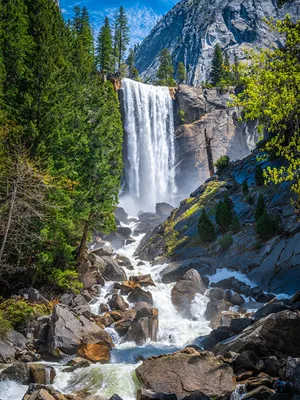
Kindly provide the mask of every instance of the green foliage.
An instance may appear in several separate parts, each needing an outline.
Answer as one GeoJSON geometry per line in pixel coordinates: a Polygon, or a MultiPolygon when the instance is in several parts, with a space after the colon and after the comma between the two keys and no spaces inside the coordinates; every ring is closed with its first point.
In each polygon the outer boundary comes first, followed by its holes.
{"type": "Polygon", "coordinates": [[[184,110],[180,110],[179,112],[181,123],[184,123],[185,121],[185,114],[184,110]]]}
{"type": "Polygon", "coordinates": [[[52,273],[52,280],[53,284],[57,286],[61,291],[68,291],[72,293],[77,294],[83,289],[83,284],[80,282],[78,276],[80,275],[75,271],[71,270],[67,270],[63,271],[59,269],[55,269],[52,273]]]}
{"type": "Polygon", "coordinates": [[[245,180],[242,185],[242,191],[244,196],[248,195],[249,191],[248,183],[247,180],[245,180]]]}
{"type": "Polygon", "coordinates": [[[221,48],[219,44],[216,44],[213,55],[211,70],[210,75],[210,80],[213,86],[217,86],[221,80],[223,76],[223,57],[221,48]]]}
{"type": "Polygon", "coordinates": [[[241,81],[244,87],[243,92],[238,95],[235,104],[243,109],[243,119],[248,120],[259,120],[262,130],[268,132],[268,140],[265,151],[284,157],[287,161],[287,166],[275,168],[267,167],[265,173],[265,180],[276,184],[286,181],[295,181],[291,188],[298,196],[299,203],[300,190],[299,175],[300,159],[299,155],[300,147],[299,124],[300,102],[300,68],[299,57],[300,35],[300,21],[292,22],[291,18],[287,15],[283,21],[268,21],[270,29],[279,32],[285,40],[284,46],[277,48],[265,49],[258,52],[254,51],[249,55],[250,61],[241,71],[241,81]]]}
{"type": "Polygon", "coordinates": [[[198,232],[200,239],[204,242],[211,242],[215,239],[216,235],[213,223],[211,221],[207,215],[207,214],[204,208],[203,207],[198,223],[198,232]]]}
{"type": "Polygon", "coordinates": [[[264,210],[263,214],[258,218],[256,226],[256,232],[261,238],[266,240],[267,239],[271,238],[276,232],[276,225],[274,221],[270,218],[266,210],[264,210]]]}
{"type": "Polygon", "coordinates": [[[214,165],[217,169],[219,171],[223,170],[225,168],[229,165],[230,159],[228,156],[221,156],[215,163],[214,165]]]}
{"type": "Polygon", "coordinates": [[[174,70],[173,68],[171,55],[169,50],[165,48],[161,51],[160,55],[159,64],[160,62],[159,68],[157,74],[157,84],[159,85],[172,87],[176,85],[176,83],[173,76],[174,74],[174,70]]]}
{"type": "Polygon", "coordinates": [[[114,73],[114,62],[113,45],[113,41],[111,29],[109,19],[106,17],[103,25],[100,30],[97,40],[97,45],[96,49],[97,53],[97,65],[100,71],[104,73],[114,73]]]}
{"type": "Polygon", "coordinates": [[[261,186],[264,185],[264,173],[262,168],[259,164],[257,167],[256,165],[255,174],[255,178],[256,184],[257,186],[261,186]]]}
{"type": "Polygon", "coordinates": [[[218,204],[216,212],[216,222],[220,227],[221,231],[226,232],[229,228],[233,220],[233,216],[232,212],[231,207],[226,199],[225,198],[225,202],[221,201],[218,204]]]}
{"type": "Polygon", "coordinates": [[[7,334],[11,328],[12,327],[10,322],[6,319],[5,319],[2,311],[0,311],[0,340],[5,340],[7,335],[7,334]]]}
{"type": "Polygon", "coordinates": [[[233,239],[231,235],[227,234],[223,236],[218,240],[219,247],[220,246],[224,250],[229,248],[232,244],[233,243],[233,239]]]}
{"type": "Polygon", "coordinates": [[[259,218],[263,215],[266,209],[264,198],[262,194],[260,194],[258,199],[254,216],[256,222],[257,222],[259,218]]]}
{"type": "Polygon", "coordinates": [[[124,61],[126,52],[130,41],[129,33],[129,29],[127,16],[123,6],[120,6],[116,16],[115,25],[114,48],[115,56],[118,64],[116,69],[120,70],[121,66],[124,61]]]}
{"type": "Polygon", "coordinates": [[[179,62],[178,64],[177,71],[177,82],[181,84],[185,82],[186,80],[187,75],[185,66],[183,62],[179,62]]]}
{"type": "Polygon", "coordinates": [[[253,205],[255,201],[254,197],[252,195],[248,195],[245,197],[245,201],[250,205],[253,205]]]}
{"type": "Polygon", "coordinates": [[[2,314],[2,318],[10,322],[12,328],[16,330],[23,330],[30,321],[40,316],[49,314],[52,308],[48,305],[42,304],[31,304],[25,300],[19,299],[12,299],[2,302],[0,305],[0,313],[2,314]]]}
{"type": "Polygon", "coordinates": [[[231,229],[233,232],[235,234],[241,231],[241,226],[240,221],[238,217],[239,216],[234,216],[233,221],[232,219],[231,229]]]}

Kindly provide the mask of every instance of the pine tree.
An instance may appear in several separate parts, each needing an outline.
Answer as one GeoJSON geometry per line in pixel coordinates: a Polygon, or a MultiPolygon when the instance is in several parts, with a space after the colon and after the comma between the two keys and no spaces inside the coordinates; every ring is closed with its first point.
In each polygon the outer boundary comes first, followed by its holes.
{"type": "Polygon", "coordinates": [[[239,60],[236,53],[234,55],[234,59],[232,75],[233,83],[236,87],[237,86],[240,84],[240,79],[239,64],[239,60]]]}
{"type": "Polygon", "coordinates": [[[231,67],[229,57],[227,51],[225,54],[223,66],[223,78],[226,84],[231,85],[233,81],[231,70],[231,67]]]}
{"type": "Polygon", "coordinates": [[[249,191],[248,183],[246,179],[245,181],[243,181],[242,187],[242,191],[244,196],[248,195],[249,191]]]}
{"type": "Polygon", "coordinates": [[[266,209],[264,198],[262,194],[260,194],[258,199],[254,216],[255,218],[256,223],[261,216],[262,216],[266,209]]]}
{"type": "Polygon", "coordinates": [[[207,215],[207,214],[204,208],[203,207],[198,223],[198,232],[200,239],[204,242],[212,242],[215,238],[216,236],[214,226],[207,215]]]}
{"type": "Polygon", "coordinates": [[[128,74],[130,79],[137,80],[139,79],[139,75],[138,70],[134,67],[135,59],[135,53],[133,49],[130,49],[129,52],[128,59],[127,57],[126,63],[128,66],[128,74]]]}
{"type": "Polygon", "coordinates": [[[266,208],[263,213],[259,218],[257,221],[256,228],[256,233],[263,239],[268,239],[272,237],[275,234],[276,230],[276,226],[274,222],[275,221],[272,221],[267,212],[266,208]]]}
{"type": "Polygon", "coordinates": [[[119,70],[121,67],[121,65],[124,61],[124,60],[128,45],[130,41],[129,33],[129,29],[127,17],[124,9],[123,6],[121,6],[116,16],[115,27],[115,55],[117,59],[117,65],[119,70]]]}
{"type": "Polygon", "coordinates": [[[221,48],[219,44],[216,44],[213,55],[212,64],[210,75],[210,80],[213,86],[217,86],[220,82],[223,76],[223,57],[221,48]]]}
{"type": "Polygon", "coordinates": [[[112,34],[110,26],[109,20],[106,16],[105,19],[104,24],[101,28],[97,40],[97,65],[100,71],[104,73],[110,73],[114,72],[113,47],[113,43],[112,34]]]}
{"type": "Polygon", "coordinates": [[[182,84],[183,83],[186,81],[186,70],[185,66],[183,62],[179,62],[178,64],[177,73],[177,79],[178,83],[182,84]]]}
{"type": "Polygon", "coordinates": [[[224,202],[222,201],[219,202],[217,207],[216,214],[216,223],[219,225],[222,232],[226,232],[229,228],[232,222],[233,218],[231,207],[228,202],[228,201],[225,200],[224,202]]]}
{"type": "Polygon", "coordinates": [[[241,228],[240,220],[239,219],[237,215],[233,218],[231,226],[231,229],[233,232],[235,234],[239,232],[240,232],[241,228]]]}
{"type": "Polygon", "coordinates": [[[257,186],[261,186],[264,185],[264,175],[262,167],[259,165],[258,165],[255,170],[255,178],[256,184],[257,186]]]}
{"type": "Polygon", "coordinates": [[[158,81],[157,82],[158,85],[167,86],[171,87],[176,85],[176,83],[173,76],[174,74],[174,70],[173,68],[171,55],[169,50],[165,48],[161,51],[160,55],[159,64],[160,62],[159,68],[157,74],[158,81]]]}
{"type": "Polygon", "coordinates": [[[138,81],[140,80],[139,75],[139,73],[137,69],[136,68],[132,68],[130,76],[131,79],[138,81]]]}

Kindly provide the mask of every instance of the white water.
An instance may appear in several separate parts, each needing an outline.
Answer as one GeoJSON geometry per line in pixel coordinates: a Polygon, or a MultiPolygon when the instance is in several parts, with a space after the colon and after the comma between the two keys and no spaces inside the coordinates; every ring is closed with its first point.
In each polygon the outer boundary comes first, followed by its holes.
{"type": "Polygon", "coordinates": [[[173,203],[176,192],[175,175],[174,123],[172,99],[168,88],[143,84],[129,79],[123,79],[122,87],[124,100],[124,121],[126,136],[127,159],[125,161],[125,177],[128,195],[121,198],[121,204],[130,214],[135,214],[140,210],[155,211],[155,205],[159,202],[173,203]]]}

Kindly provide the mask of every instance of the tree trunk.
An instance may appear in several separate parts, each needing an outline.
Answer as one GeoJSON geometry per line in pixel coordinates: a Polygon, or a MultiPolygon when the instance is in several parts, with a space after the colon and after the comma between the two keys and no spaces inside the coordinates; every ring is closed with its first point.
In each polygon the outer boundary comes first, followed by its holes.
{"type": "Polygon", "coordinates": [[[6,226],[4,235],[3,240],[0,251],[0,262],[1,264],[2,260],[9,232],[12,220],[13,208],[14,208],[17,191],[17,185],[15,180],[13,183],[13,190],[11,199],[11,203],[8,216],[8,220],[6,226]]]}
{"type": "Polygon", "coordinates": [[[207,132],[205,128],[205,136],[206,148],[207,154],[208,164],[210,175],[211,178],[214,174],[214,171],[213,158],[211,146],[211,141],[212,139],[207,137],[207,132]]]}
{"type": "Polygon", "coordinates": [[[88,219],[85,223],[83,233],[78,250],[77,257],[77,261],[79,262],[82,260],[88,239],[89,227],[90,220],[91,214],[88,219]]]}

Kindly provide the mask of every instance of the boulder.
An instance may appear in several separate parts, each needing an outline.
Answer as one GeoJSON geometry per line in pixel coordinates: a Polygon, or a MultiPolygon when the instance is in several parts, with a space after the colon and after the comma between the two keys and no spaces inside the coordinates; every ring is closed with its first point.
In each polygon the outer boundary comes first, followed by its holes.
{"type": "Polygon", "coordinates": [[[174,207],[167,203],[163,202],[162,203],[158,203],[157,202],[155,211],[158,216],[163,218],[167,218],[171,213],[174,209],[174,207]]]}
{"type": "Polygon", "coordinates": [[[83,315],[77,316],[66,306],[58,304],[54,307],[52,315],[51,324],[49,335],[49,352],[55,356],[60,356],[64,354],[76,354],[79,345],[84,341],[88,343],[94,343],[100,340],[106,341],[111,346],[113,346],[112,341],[107,332],[102,329],[94,322],[87,319],[83,315]]]}
{"type": "Polygon", "coordinates": [[[259,387],[247,393],[243,396],[243,400],[248,400],[252,399],[261,400],[266,400],[264,399],[270,398],[271,395],[275,393],[275,391],[265,386],[259,386],[259,387]]]}
{"type": "Polygon", "coordinates": [[[246,302],[245,301],[244,299],[239,293],[231,291],[232,290],[226,290],[225,293],[224,300],[229,302],[233,305],[241,306],[242,305],[246,302]]]}
{"type": "Polygon", "coordinates": [[[124,237],[126,239],[127,239],[131,236],[132,232],[131,228],[127,227],[124,227],[121,226],[117,227],[117,233],[118,233],[124,237]]]}
{"type": "Polygon", "coordinates": [[[105,263],[105,268],[103,269],[102,274],[106,280],[111,281],[123,281],[127,279],[125,271],[119,266],[116,260],[110,257],[104,256],[102,258],[105,263]]]}
{"type": "Polygon", "coordinates": [[[0,341],[0,363],[3,364],[8,364],[14,361],[16,356],[16,352],[13,346],[3,341],[0,341]]]}
{"type": "Polygon", "coordinates": [[[150,390],[145,389],[141,388],[143,389],[139,389],[137,395],[137,400],[177,400],[177,396],[175,394],[163,393],[157,393],[150,390]]]}
{"type": "Polygon", "coordinates": [[[0,375],[0,380],[11,380],[23,385],[28,385],[30,382],[30,377],[29,370],[28,366],[24,363],[20,362],[16,362],[11,365],[2,371],[0,375]]]}
{"type": "Polygon", "coordinates": [[[86,305],[79,306],[72,308],[72,311],[77,315],[81,315],[88,319],[92,318],[91,317],[91,308],[88,304],[86,305]]]}
{"type": "Polygon", "coordinates": [[[136,287],[129,295],[128,297],[128,301],[131,303],[146,302],[150,304],[151,305],[153,305],[153,301],[151,292],[143,290],[142,288],[138,287],[136,287]]]}
{"type": "Polygon", "coordinates": [[[105,303],[101,303],[99,307],[99,309],[100,313],[104,313],[109,312],[109,306],[106,304],[105,303]]]}
{"type": "Polygon", "coordinates": [[[129,258],[125,256],[117,255],[117,259],[119,266],[124,267],[130,270],[133,270],[133,267],[131,262],[129,258]]]}
{"type": "Polygon", "coordinates": [[[71,396],[73,395],[66,395],[66,397],[58,391],[53,388],[54,387],[44,385],[34,384],[30,384],[30,385],[26,393],[23,398],[23,400],[80,400],[80,398],[71,396]]]}
{"type": "Polygon", "coordinates": [[[42,384],[49,385],[47,384],[52,384],[56,375],[55,370],[52,366],[48,366],[44,364],[28,364],[29,369],[30,373],[30,381],[33,383],[42,384]]]}
{"type": "Polygon", "coordinates": [[[299,358],[288,357],[286,361],[286,365],[285,374],[286,378],[290,379],[291,382],[296,391],[299,393],[300,389],[300,358],[298,357],[299,358]]]}
{"type": "Polygon", "coordinates": [[[149,316],[140,316],[142,311],[146,310],[146,314],[149,315],[149,309],[145,309],[139,310],[136,317],[132,324],[130,325],[126,334],[123,339],[125,341],[134,341],[138,345],[142,345],[149,339],[152,341],[157,341],[158,325],[158,313],[157,309],[152,309],[157,311],[149,316]]]}
{"type": "Polygon", "coordinates": [[[141,287],[156,286],[152,279],[152,278],[150,274],[146,274],[148,275],[130,276],[129,280],[135,283],[136,284],[140,285],[141,287]]]}
{"type": "Polygon", "coordinates": [[[122,337],[127,333],[128,329],[132,324],[135,319],[137,313],[136,311],[131,309],[132,310],[128,310],[122,313],[121,319],[117,320],[114,324],[113,326],[117,333],[122,337]]]}
{"type": "Polygon", "coordinates": [[[211,286],[214,287],[221,288],[225,290],[227,289],[232,290],[240,294],[243,294],[249,297],[251,289],[250,286],[241,281],[234,277],[230,277],[222,280],[215,283],[212,283],[211,286]]]}
{"type": "Polygon", "coordinates": [[[91,361],[88,360],[80,357],[76,357],[72,359],[66,364],[66,368],[64,368],[62,372],[72,372],[77,369],[83,368],[87,368],[88,367],[92,364],[91,361]]]}
{"type": "Polygon", "coordinates": [[[216,301],[210,301],[207,305],[206,310],[204,315],[207,319],[211,321],[210,327],[215,328],[220,327],[221,323],[221,319],[222,313],[223,311],[227,311],[232,306],[231,303],[227,302],[224,300],[219,301],[215,300],[216,301]]]}
{"type": "Polygon", "coordinates": [[[260,319],[269,315],[270,314],[279,312],[284,310],[291,309],[282,302],[278,301],[274,302],[272,299],[271,302],[265,305],[256,311],[253,316],[254,320],[256,321],[260,319]]]}
{"type": "Polygon", "coordinates": [[[257,376],[253,376],[242,382],[245,386],[248,392],[249,392],[259,387],[264,386],[269,388],[272,389],[274,385],[274,379],[272,378],[267,374],[263,372],[262,372],[257,376]]]}
{"type": "Polygon", "coordinates": [[[108,304],[109,304],[109,307],[113,310],[119,310],[124,311],[129,307],[128,303],[126,303],[122,296],[118,294],[114,294],[108,304]]]}
{"type": "Polygon", "coordinates": [[[183,277],[176,283],[171,292],[172,303],[181,315],[188,318],[192,318],[191,311],[191,306],[196,294],[205,294],[206,288],[199,274],[196,270],[192,269],[185,273],[183,277]]]}
{"type": "Polygon", "coordinates": [[[126,225],[128,225],[129,221],[128,220],[128,215],[122,207],[117,207],[115,213],[116,218],[121,222],[126,225]]]}
{"type": "Polygon", "coordinates": [[[62,304],[69,306],[71,305],[73,300],[75,296],[74,294],[70,293],[64,293],[60,298],[59,302],[62,304]]]}
{"type": "Polygon", "coordinates": [[[279,372],[281,365],[277,357],[273,356],[270,356],[264,359],[264,361],[265,366],[264,367],[264,372],[271,376],[272,377],[279,377],[279,372]]]}
{"type": "Polygon", "coordinates": [[[187,260],[176,262],[172,262],[160,273],[162,282],[167,283],[177,282],[188,270],[193,269],[199,272],[200,276],[214,274],[216,271],[215,261],[213,258],[209,258],[201,257],[202,258],[185,259],[187,260]]]}
{"type": "Polygon", "coordinates": [[[77,353],[78,357],[84,358],[92,362],[108,363],[110,359],[110,351],[111,347],[107,342],[103,341],[100,341],[96,343],[82,343],[79,347],[77,353]]]}
{"type": "Polygon", "coordinates": [[[48,302],[46,298],[42,296],[38,290],[34,288],[30,287],[31,288],[26,288],[19,290],[18,294],[27,300],[35,302],[48,302]]]}
{"type": "Polygon", "coordinates": [[[264,369],[264,363],[253,351],[249,350],[248,351],[244,351],[237,356],[237,357],[234,361],[234,366],[236,374],[240,374],[246,371],[250,370],[258,373],[259,372],[264,369]]]}
{"type": "Polygon", "coordinates": [[[120,293],[123,295],[127,295],[135,289],[135,287],[139,287],[141,285],[137,284],[131,280],[122,282],[120,288],[120,293]]]}
{"type": "Polygon", "coordinates": [[[254,322],[252,318],[235,318],[237,319],[232,319],[230,322],[230,329],[236,334],[238,334],[248,327],[254,323],[252,322],[254,322]]]}
{"type": "Polygon", "coordinates": [[[200,391],[210,398],[228,396],[235,388],[234,375],[232,367],[218,359],[211,353],[206,352],[200,353],[193,349],[188,348],[181,351],[171,354],[151,357],[136,369],[137,376],[143,388],[158,393],[172,394],[176,395],[178,400],[181,400],[195,391],[200,391]]]}
{"type": "Polygon", "coordinates": [[[111,243],[108,241],[97,241],[90,250],[89,253],[91,253],[101,257],[102,256],[108,256],[112,254],[113,253],[113,249],[111,243]]]}
{"type": "Polygon", "coordinates": [[[274,355],[280,358],[289,356],[296,357],[300,357],[300,345],[299,341],[300,319],[299,313],[285,310],[275,314],[271,314],[266,317],[259,320],[247,328],[242,332],[236,336],[228,343],[220,343],[214,347],[214,351],[218,354],[225,354],[230,351],[240,353],[247,350],[251,350],[256,353],[259,357],[265,357],[274,355]]]}

